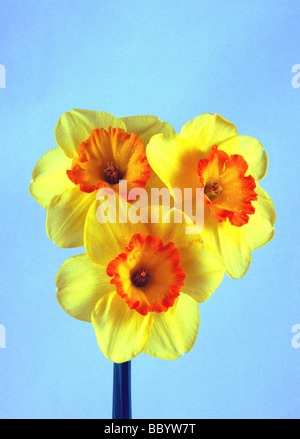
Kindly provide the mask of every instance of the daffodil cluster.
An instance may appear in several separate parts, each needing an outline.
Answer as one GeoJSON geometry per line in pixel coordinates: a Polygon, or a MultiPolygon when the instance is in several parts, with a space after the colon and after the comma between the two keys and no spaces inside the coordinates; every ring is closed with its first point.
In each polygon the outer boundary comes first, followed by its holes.
{"type": "MultiPolygon", "coordinates": [[[[221,282],[225,271],[230,277],[239,278],[245,274],[251,262],[251,251],[269,242],[274,234],[275,211],[271,199],[257,183],[266,173],[268,162],[266,152],[256,139],[238,135],[236,127],[218,115],[204,114],[187,123],[177,135],[169,123],[160,121],[156,116],[138,116],[117,118],[108,113],[82,110],[73,110],[62,115],[56,127],[55,135],[58,146],[45,154],[34,168],[30,190],[35,199],[47,210],[46,229],[49,237],[60,247],[67,248],[85,246],[85,252],[66,260],[59,270],[56,279],[58,302],[67,313],[80,320],[92,322],[100,348],[107,358],[117,363],[128,361],[142,352],[165,359],[175,359],[192,348],[196,340],[199,326],[199,304],[207,300],[221,282]],[[176,187],[183,195],[186,189],[202,189],[204,227],[199,230],[195,221],[178,207],[176,187]],[[135,191],[139,202],[143,190],[150,195],[151,189],[168,189],[173,198],[173,206],[166,206],[161,202],[144,205],[132,202],[131,193],[135,191]],[[113,208],[108,210],[107,199],[113,208]],[[126,192],[121,188],[125,180],[126,192]]],[[[197,199],[191,196],[192,207],[196,207],[197,199]]]]}

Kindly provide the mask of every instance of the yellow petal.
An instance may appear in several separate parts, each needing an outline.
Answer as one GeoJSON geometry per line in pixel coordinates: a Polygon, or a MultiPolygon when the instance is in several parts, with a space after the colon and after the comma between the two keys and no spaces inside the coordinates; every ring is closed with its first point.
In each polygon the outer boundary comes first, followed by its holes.
{"type": "Polygon", "coordinates": [[[204,114],[197,117],[183,126],[180,134],[184,136],[191,141],[196,148],[199,154],[202,154],[201,158],[208,154],[213,145],[219,145],[225,141],[236,136],[237,134],[237,128],[233,124],[217,114],[212,115],[210,114],[204,114]]]}
{"type": "Polygon", "coordinates": [[[246,161],[248,165],[248,170],[246,175],[252,175],[255,180],[259,180],[263,178],[267,172],[268,164],[268,157],[266,151],[263,150],[263,145],[259,141],[254,138],[246,136],[238,136],[226,141],[220,145],[220,149],[224,151],[229,155],[238,154],[242,156],[246,161]]]}
{"type": "Polygon", "coordinates": [[[151,199],[151,190],[152,188],[159,189],[166,188],[165,184],[163,182],[154,171],[152,168],[151,173],[151,175],[149,179],[146,184],[145,189],[147,191],[149,203],[150,205],[151,199]]]}
{"type": "Polygon", "coordinates": [[[32,175],[32,181],[29,188],[32,195],[46,210],[52,198],[52,197],[63,192],[65,189],[73,187],[74,185],[67,176],[66,171],[71,165],[71,160],[66,156],[61,148],[56,147],[42,156],[34,168],[32,175]]]}
{"type": "Polygon", "coordinates": [[[275,211],[273,203],[271,199],[265,191],[257,184],[255,190],[258,195],[257,201],[253,201],[252,203],[255,208],[255,212],[253,215],[249,215],[249,222],[241,228],[251,250],[253,250],[262,246],[269,242],[273,237],[275,233],[273,227],[275,223],[276,217],[275,211]]]}
{"type": "Polygon", "coordinates": [[[137,233],[147,234],[146,225],[141,223],[133,224],[128,216],[128,211],[131,206],[121,197],[116,194],[106,200],[96,201],[91,207],[87,215],[85,227],[84,241],[87,254],[93,261],[105,266],[119,255],[128,245],[133,235],[137,233]],[[97,216],[99,219],[98,209],[101,209],[104,202],[108,207],[106,217],[107,221],[103,223],[98,222],[97,216]],[[124,223],[120,222],[119,218],[124,218],[124,223]],[[113,206],[116,206],[116,211],[113,210],[113,206]],[[108,204],[110,200],[112,204],[108,204]]]}
{"type": "Polygon", "coordinates": [[[183,192],[184,188],[194,188],[199,187],[198,164],[199,158],[196,150],[192,143],[187,139],[179,135],[165,134],[159,134],[152,137],[146,150],[147,157],[150,165],[169,189],[171,192],[173,188],[179,188],[183,192]]]}
{"type": "Polygon", "coordinates": [[[95,193],[91,193],[89,194],[82,191],[77,187],[65,190],[62,194],[53,197],[49,205],[47,214],[46,227],[47,233],[50,239],[56,243],[59,247],[68,248],[78,247],[83,245],[83,240],[84,224],[88,210],[95,199],[95,193]]]}
{"type": "Polygon", "coordinates": [[[170,210],[161,206],[155,206],[151,205],[151,220],[147,226],[149,235],[160,237],[164,244],[171,242],[173,242],[178,249],[181,244],[184,245],[196,241],[200,241],[200,237],[196,227],[189,217],[186,216],[183,212],[173,208],[170,210]]]}
{"type": "Polygon", "coordinates": [[[184,285],[181,290],[192,297],[198,302],[205,302],[215,290],[221,282],[223,278],[225,269],[223,261],[217,252],[199,242],[195,241],[187,245],[183,243],[177,247],[180,253],[180,263],[186,276],[184,281],[184,285]]]}
{"type": "Polygon", "coordinates": [[[166,312],[158,313],[153,312],[153,319],[154,321],[150,336],[150,340],[146,347],[145,352],[149,355],[165,359],[175,359],[187,352],[191,350],[196,340],[199,326],[199,306],[197,302],[186,294],[182,293],[176,301],[173,307],[166,312]]]}
{"type": "Polygon", "coordinates": [[[176,247],[178,243],[186,243],[201,239],[195,226],[183,213],[177,210],[164,208],[160,206],[147,206],[138,210],[136,206],[128,203],[121,197],[116,194],[103,201],[95,201],[88,212],[85,225],[84,239],[86,251],[91,260],[102,265],[106,265],[118,256],[128,245],[133,235],[139,233],[145,235],[151,235],[155,237],[159,237],[165,245],[172,241],[176,247]],[[108,206],[106,213],[106,222],[102,223],[98,221],[99,216],[98,211],[104,205],[108,206]],[[138,212],[147,222],[132,222],[132,212],[138,212]],[[112,207],[116,205],[116,212],[112,207]],[[175,221],[181,221],[179,224],[175,221]],[[123,222],[118,219],[122,218],[123,222]],[[112,204],[108,204],[110,200],[112,204]]]}
{"type": "Polygon", "coordinates": [[[130,310],[125,301],[117,293],[113,292],[106,295],[99,300],[92,315],[92,321],[96,334],[99,346],[102,351],[107,358],[116,363],[120,363],[125,362],[138,355],[143,351],[149,340],[151,328],[153,323],[152,313],[148,313],[148,316],[143,316],[134,310],[130,310]]]}
{"type": "Polygon", "coordinates": [[[113,287],[110,283],[110,279],[106,273],[106,267],[101,266],[92,262],[85,254],[80,254],[69,259],[64,262],[58,272],[56,277],[57,295],[57,299],[63,309],[74,318],[85,321],[91,322],[91,315],[99,299],[106,294],[112,291],[113,287]]]}
{"type": "Polygon", "coordinates": [[[143,140],[145,148],[149,142],[150,138],[154,135],[160,133],[174,133],[174,130],[170,124],[166,122],[160,120],[155,116],[134,116],[130,117],[123,117],[119,119],[124,122],[126,126],[126,131],[130,134],[133,132],[138,135],[143,140]]]}
{"type": "Polygon", "coordinates": [[[225,265],[228,274],[234,278],[241,278],[247,271],[251,262],[251,252],[241,228],[230,224],[229,221],[218,223],[212,218],[208,206],[205,206],[205,211],[204,228],[201,234],[204,243],[208,245],[220,253],[225,265]]]}
{"type": "Polygon", "coordinates": [[[69,112],[64,113],[60,118],[55,129],[55,135],[57,143],[64,151],[67,156],[71,158],[77,154],[78,148],[81,142],[87,140],[90,135],[92,130],[100,127],[107,130],[110,126],[114,128],[118,127],[125,130],[126,128],[124,122],[112,115],[106,112],[73,109],[69,112]]]}

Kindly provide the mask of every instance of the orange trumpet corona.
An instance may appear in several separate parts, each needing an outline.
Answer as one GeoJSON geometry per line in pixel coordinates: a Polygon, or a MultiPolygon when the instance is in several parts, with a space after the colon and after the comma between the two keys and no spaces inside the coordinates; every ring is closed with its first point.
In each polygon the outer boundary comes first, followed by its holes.
{"type": "Polygon", "coordinates": [[[175,300],[179,295],[180,289],[184,283],[185,275],[182,268],[179,264],[180,260],[180,254],[173,243],[171,242],[164,246],[160,238],[149,235],[134,234],[127,248],[112,261],[107,265],[107,272],[108,276],[112,277],[111,283],[115,285],[118,294],[123,298],[125,298],[129,308],[134,309],[142,315],[146,315],[150,312],[160,312],[165,311],[173,305],[175,300]]]}
{"type": "Polygon", "coordinates": [[[250,202],[257,200],[257,195],[254,190],[256,186],[255,179],[250,175],[244,176],[248,169],[247,163],[241,155],[236,154],[228,156],[226,152],[219,150],[217,145],[213,145],[207,158],[199,160],[198,167],[198,173],[201,185],[204,189],[204,203],[210,207],[212,216],[217,222],[223,222],[228,218],[231,224],[239,227],[249,222],[249,214],[254,214],[255,209],[250,202]]]}

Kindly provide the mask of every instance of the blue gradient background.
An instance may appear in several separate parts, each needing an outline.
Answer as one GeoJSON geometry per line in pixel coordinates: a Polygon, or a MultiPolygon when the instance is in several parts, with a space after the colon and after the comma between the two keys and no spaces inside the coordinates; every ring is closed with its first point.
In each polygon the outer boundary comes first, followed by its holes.
{"type": "Polygon", "coordinates": [[[153,114],[171,123],[178,133],[184,123],[205,112],[218,113],[234,123],[242,134],[258,138],[269,154],[269,170],[261,185],[273,198],[277,213],[276,236],[270,244],[253,252],[253,260],[247,275],[239,280],[225,279],[210,299],[200,307],[201,322],[198,338],[192,351],[176,361],[161,360],[142,354],[132,361],[133,418],[298,418],[300,413],[300,350],[292,347],[292,326],[300,323],[299,267],[299,178],[300,90],[292,87],[292,66],[300,62],[300,5],[298,1],[260,0],[249,1],[233,0],[135,1],[3,0],[0,5],[0,63],[6,67],[6,89],[0,89],[1,204],[1,278],[0,323],[6,326],[6,349],[0,349],[0,418],[111,418],[113,364],[99,351],[92,325],[70,318],[56,302],[54,278],[65,259],[82,250],[60,250],[48,238],[45,231],[46,213],[30,195],[28,189],[32,170],[40,156],[55,146],[54,129],[61,114],[73,108],[103,110],[118,116],[153,114]]]}

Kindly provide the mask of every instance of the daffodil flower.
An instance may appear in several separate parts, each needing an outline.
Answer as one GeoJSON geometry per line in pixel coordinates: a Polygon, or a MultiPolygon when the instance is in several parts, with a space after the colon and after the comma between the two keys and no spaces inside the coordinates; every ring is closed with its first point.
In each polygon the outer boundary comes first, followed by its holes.
{"type": "MultiPolygon", "coordinates": [[[[90,207],[86,218],[84,238],[86,253],[69,258],[59,270],[56,280],[58,300],[63,309],[73,317],[93,324],[99,345],[106,357],[116,363],[126,362],[143,352],[150,355],[166,359],[176,359],[185,352],[189,352],[195,343],[199,324],[199,302],[204,302],[213,292],[223,279],[224,265],[218,253],[202,244],[199,235],[187,234],[183,213],[181,223],[175,222],[175,208],[167,212],[160,207],[153,206],[141,209],[151,209],[152,221],[143,223],[111,221],[109,212],[106,223],[100,224],[97,220],[97,209],[102,201],[98,201],[90,207]],[[153,221],[153,209],[157,210],[156,218],[162,219],[153,221]]],[[[134,205],[130,205],[121,197],[116,194],[118,214],[129,219],[128,208],[137,209],[134,205]]],[[[196,227],[192,223],[188,227],[196,227]]]]}
{"type": "Polygon", "coordinates": [[[33,196],[47,211],[46,229],[49,237],[60,247],[75,247],[83,245],[83,232],[85,218],[90,207],[96,199],[97,190],[102,187],[109,187],[118,193],[120,180],[126,180],[128,192],[133,188],[137,187],[147,190],[152,187],[161,187],[162,183],[149,166],[145,152],[145,148],[153,134],[164,132],[174,133],[173,128],[168,123],[160,121],[156,116],[138,116],[117,118],[108,113],[104,112],[81,110],[76,109],[62,115],[56,127],[55,136],[58,146],[43,155],[35,167],[32,176],[30,191],[33,196]]]}
{"type": "Polygon", "coordinates": [[[184,188],[204,188],[204,226],[201,236],[205,243],[218,251],[221,255],[225,264],[227,273],[232,277],[239,278],[245,274],[251,262],[251,251],[269,242],[274,234],[275,212],[273,204],[267,193],[256,183],[265,176],[268,164],[267,155],[259,141],[250,137],[238,135],[236,127],[219,115],[204,114],[197,117],[182,127],[180,134],[158,134],[151,139],[147,148],[147,157],[150,165],[170,190],[178,187],[183,194],[184,188]]]}

